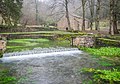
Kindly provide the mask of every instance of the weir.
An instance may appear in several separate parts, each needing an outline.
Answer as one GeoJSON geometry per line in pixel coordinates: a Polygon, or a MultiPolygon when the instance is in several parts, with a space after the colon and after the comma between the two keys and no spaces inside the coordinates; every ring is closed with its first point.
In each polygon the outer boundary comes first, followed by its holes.
{"type": "Polygon", "coordinates": [[[40,58],[50,56],[57,56],[62,55],[60,56],[64,55],[68,55],[68,56],[76,54],[80,54],[83,52],[81,51],[76,48],[70,48],[58,47],[56,48],[36,48],[32,50],[24,51],[20,52],[6,53],[2,56],[4,57],[0,59],[1,60],[4,62],[9,62],[17,60],[22,60],[32,58],[40,58]]]}

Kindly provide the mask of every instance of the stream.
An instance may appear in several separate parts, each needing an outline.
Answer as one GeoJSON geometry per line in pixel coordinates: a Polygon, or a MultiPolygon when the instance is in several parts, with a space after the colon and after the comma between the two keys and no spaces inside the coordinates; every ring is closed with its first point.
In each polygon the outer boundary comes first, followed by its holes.
{"type": "Polygon", "coordinates": [[[4,65],[4,67],[9,67],[10,71],[11,69],[12,76],[13,74],[16,78],[20,78],[19,79],[17,82],[17,84],[82,84],[83,80],[88,79],[88,76],[86,76],[80,72],[80,69],[85,68],[93,67],[97,67],[96,65],[96,61],[89,55],[81,51],[76,48],[69,48],[59,47],[57,48],[37,48],[32,50],[20,52],[6,53],[5,53],[3,58],[0,58],[0,63],[4,65]]]}

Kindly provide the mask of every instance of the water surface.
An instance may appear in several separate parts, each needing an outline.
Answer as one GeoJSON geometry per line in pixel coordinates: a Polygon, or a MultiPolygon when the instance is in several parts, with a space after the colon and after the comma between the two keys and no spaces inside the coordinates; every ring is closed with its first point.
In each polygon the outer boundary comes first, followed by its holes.
{"type": "MultiPolygon", "coordinates": [[[[17,84],[82,84],[82,81],[85,79],[87,79],[87,76],[85,76],[80,72],[80,68],[81,69],[85,67],[94,67],[96,64],[96,62],[87,54],[83,52],[78,50],[78,49],[67,48],[67,49],[61,51],[60,49],[55,49],[54,51],[50,52],[46,52],[34,54],[28,54],[30,55],[25,54],[18,56],[20,55],[13,55],[13,53],[12,52],[12,56],[8,56],[7,55],[0,59],[1,61],[1,63],[6,64],[8,66],[7,64],[9,64],[10,70],[13,71],[13,75],[19,79],[17,82],[17,84]],[[14,73],[15,71],[15,75],[14,73]]],[[[33,50],[36,51],[38,50],[33,50]]],[[[28,52],[27,50],[26,52],[28,52]]],[[[18,54],[20,54],[19,52],[18,54]]],[[[44,52],[44,49],[43,50],[44,52]]],[[[11,53],[9,54],[10,55],[11,53]]]]}

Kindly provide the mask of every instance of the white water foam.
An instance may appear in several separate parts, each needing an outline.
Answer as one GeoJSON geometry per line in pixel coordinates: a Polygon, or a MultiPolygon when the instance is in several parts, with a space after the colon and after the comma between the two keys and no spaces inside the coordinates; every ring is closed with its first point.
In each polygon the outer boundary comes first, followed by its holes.
{"type": "Polygon", "coordinates": [[[36,58],[40,58],[54,56],[71,56],[75,54],[82,54],[82,51],[78,50],[73,50],[75,51],[65,51],[57,52],[53,52],[49,53],[51,52],[47,53],[34,54],[24,55],[16,56],[12,56],[0,58],[0,59],[2,62],[6,62],[19,61],[27,59],[36,58]]]}

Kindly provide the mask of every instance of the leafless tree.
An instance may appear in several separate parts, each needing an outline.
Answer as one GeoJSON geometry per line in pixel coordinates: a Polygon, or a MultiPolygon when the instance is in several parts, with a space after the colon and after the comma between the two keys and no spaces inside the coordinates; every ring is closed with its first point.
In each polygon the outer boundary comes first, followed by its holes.
{"type": "Polygon", "coordinates": [[[117,21],[117,16],[116,9],[118,0],[110,0],[110,26],[109,33],[113,35],[116,34],[118,34],[119,33],[117,29],[117,24],[118,26],[117,21]]]}
{"type": "Polygon", "coordinates": [[[100,16],[101,4],[101,0],[97,0],[96,5],[96,13],[95,26],[95,31],[96,29],[99,33],[100,31],[100,25],[99,24],[100,20],[100,16]]]}
{"type": "Polygon", "coordinates": [[[94,17],[95,13],[94,15],[95,7],[95,0],[88,0],[89,7],[90,13],[90,22],[89,20],[90,24],[90,28],[92,31],[93,27],[94,17]]]}
{"type": "Polygon", "coordinates": [[[68,2],[68,0],[65,0],[65,3],[66,15],[68,25],[68,29],[71,30],[72,30],[71,27],[71,25],[69,15],[68,2]]]}
{"type": "Polygon", "coordinates": [[[70,18],[69,14],[70,16],[70,13],[69,6],[71,2],[72,4],[73,0],[53,0],[52,6],[51,7],[52,11],[52,15],[53,15],[57,14],[58,16],[58,14],[61,15],[60,17],[62,17],[64,14],[66,17],[69,31],[70,30],[72,30],[71,25],[70,18]]]}
{"type": "Polygon", "coordinates": [[[82,20],[83,18],[82,27],[83,32],[85,29],[85,8],[87,0],[81,0],[82,4],[82,20]]]}

